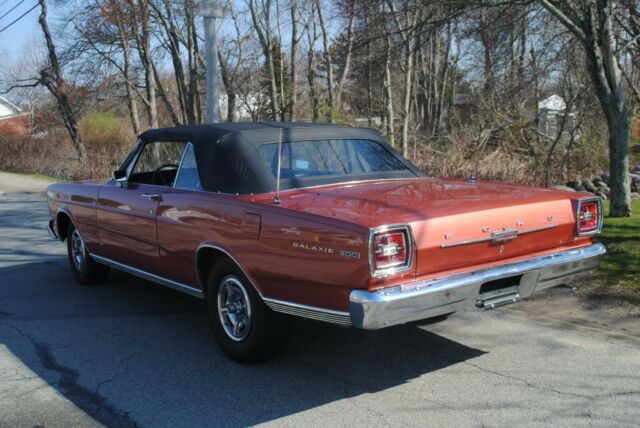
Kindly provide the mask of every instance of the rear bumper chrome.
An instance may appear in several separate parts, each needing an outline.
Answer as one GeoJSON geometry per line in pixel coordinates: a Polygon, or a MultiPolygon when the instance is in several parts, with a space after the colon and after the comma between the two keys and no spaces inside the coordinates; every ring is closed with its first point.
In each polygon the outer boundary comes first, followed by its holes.
{"type": "Polygon", "coordinates": [[[391,288],[372,292],[361,290],[353,290],[350,295],[350,316],[353,326],[365,329],[376,329],[438,316],[458,311],[467,307],[479,307],[490,308],[517,301],[537,291],[562,284],[569,284],[590,274],[598,268],[600,258],[607,251],[602,244],[597,243],[587,246],[532,258],[513,263],[433,279],[416,281],[391,288]],[[488,282],[510,277],[520,277],[518,286],[505,289],[506,293],[501,294],[494,292],[480,294],[481,286],[488,282]]]}

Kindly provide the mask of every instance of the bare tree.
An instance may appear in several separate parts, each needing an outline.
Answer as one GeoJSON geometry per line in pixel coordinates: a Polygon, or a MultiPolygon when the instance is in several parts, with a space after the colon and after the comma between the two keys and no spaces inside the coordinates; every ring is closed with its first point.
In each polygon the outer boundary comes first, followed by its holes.
{"type": "Polygon", "coordinates": [[[357,0],[348,0],[347,5],[348,21],[345,44],[346,44],[345,49],[343,66],[337,83],[335,98],[337,108],[342,110],[342,99],[345,83],[349,75],[354,43],[354,33],[355,21],[358,3],[357,0]]]}
{"type": "Polygon", "coordinates": [[[297,75],[297,50],[300,39],[299,31],[298,30],[299,16],[297,0],[290,0],[291,35],[290,58],[290,88],[288,112],[289,111],[288,120],[293,122],[296,118],[298,84],[297,75]]]}
{"type": "Polygon", "coordinates": [[[40,70],[40,74],[39,83],[45,86],[55,98],[66,129],[72,141],[79,159],[81,163],[84,163],[86,158],[86,150],[82,142],[78,129],[78,123],[70,103],[67,92],[68,88],[67,82],[65,81],[54,43],[49,28],[47,20],[47,5],[46,0],[39,0],[41,11],[38,21],[43,32],[48,54],[48,66],[40,70]]]}
{"type": "Polygon", "coordinates": [[[322,5],[322,0],[316,0],[316,8],[318,20],[321,29],[322,35],[324,54],[324,60],[326,68],[327,92],[327,98],[328,110],[326,118],[329,122],[333,122],[334,94],[334,84],[333,61],[329,33],[329,29],[325,21],[322,5]]]}
{"type": "Polygon", "coordinates": [[[271,104],[271,114],[272,120],[277,121],[280,110],[278,99],[278,90],[276,80],[276,73],[273,54],[273,42],[271,24],[271,0],[266,0],[260,14],[259,13],[256,4],[256,0],[249,0],[249,5],[253,26],[259,40],[265,59],[268,75],[269,96],[271,104]],[[259,17],[262,16],[263,20],[259,17]]]}
{"type": "Polygon", "coordinates": [[[585,2],[575,2],[567,0],[540,0],[541,4],[563,24],[580,42],[584,47],[588,72],[591,78],[609,129],[609,152],[611,196],[610,215],[614,217],[630,216],[631,212],[628,147],[630,136],[630,111],[625,96],[622,72],[616,50],[613,30],[615,18],[614,0],[601,0],[585,2]]]}

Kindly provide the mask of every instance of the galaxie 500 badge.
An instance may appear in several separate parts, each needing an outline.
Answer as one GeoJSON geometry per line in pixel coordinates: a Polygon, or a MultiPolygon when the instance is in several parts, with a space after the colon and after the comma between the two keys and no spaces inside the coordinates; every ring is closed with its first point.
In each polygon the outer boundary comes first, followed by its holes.
{"type": "Polygon", "coordinates": [[[320,253],[333,255],[337,255],[342,257],[346,257],[354,259],[360,259],[360,254],[359,252],[333,248],[315,245],[306,244],[306,243],[293,242],[292,245],[295,248],[320,253]]]}

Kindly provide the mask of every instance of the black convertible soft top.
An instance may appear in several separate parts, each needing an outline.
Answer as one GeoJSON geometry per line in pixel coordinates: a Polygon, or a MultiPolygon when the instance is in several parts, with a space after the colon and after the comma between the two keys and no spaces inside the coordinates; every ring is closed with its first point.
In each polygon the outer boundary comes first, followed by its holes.
{"type": "MultiPolygon", "coordinates": [[[[418,169],[397,153],[384,140],[378,131],[372,129],[348,127],[332,124],[295,122],[237,122],[200,125],[189,125],[155,129],[144,132],[138,138],[144,142],[171,141],[191,142],[194,146],[199,173],[204,190],[212,192],[247,194],[268,193],[276,190],[276,180],[258,154],[257,145],[264,143],[277,143],[281,137],[283,142],[314,140],[332,140],[353,139],[375,141],[383,146],[407,167],[407,171],[391,171],[368,174],[367,179],[384,178],[404,178],[424,176],[418,169]]],[[[314,185],[338,183],[345,180],[338,175],[304,180],[294,179],[281,180],[281,190],[314,185]]]]}

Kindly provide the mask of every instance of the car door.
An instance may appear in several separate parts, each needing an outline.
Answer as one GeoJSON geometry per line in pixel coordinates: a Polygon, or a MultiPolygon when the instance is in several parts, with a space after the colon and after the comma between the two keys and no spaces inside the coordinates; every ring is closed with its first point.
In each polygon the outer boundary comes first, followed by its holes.
{"type": "Polygon", "coordinates": [[[164,277],[191,286],[197,285],[197,281],[195,269],[195,251],[202,239],[203,227],[212,222],[216,224],[216,218],[200,209],[202,205],[209,205],[209,199],[213,196],[202,192],[202,187],[196,161],[193,145],[189,143],[185,150],[173,188],[167,190],[158,208],[157,223],[157,232],[164,277]]]}
{"type": "Polygon", "coordinates": [[[98,200],[97,220],[100,234],[100,256],[154,274],[160,274],[156,222],[157,208],[164,192],[173,185],[185,144],[181,142],[162,141],[162,142],[144,142],[136,157],[130,159],[131,164],[121,169],[126,169],[127,175],[121,180],[114,180],[108,183],[101,189],[98,200]]]}

